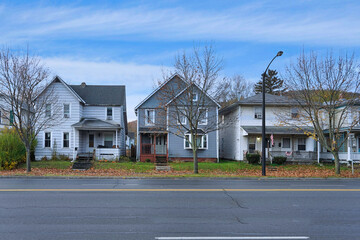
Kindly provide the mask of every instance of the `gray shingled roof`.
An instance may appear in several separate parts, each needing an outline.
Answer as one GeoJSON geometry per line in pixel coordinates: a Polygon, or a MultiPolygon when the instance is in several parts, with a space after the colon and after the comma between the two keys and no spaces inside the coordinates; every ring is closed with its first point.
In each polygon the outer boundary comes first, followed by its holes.
{"type": "Polygon", "coordinates": [[[106,105],[119,106],[124,105],[124,107],[126,103],[125,94],[125,86],[121,85],[110,86],[102,85],[87,85],[83,87],[79,85],[69,85],[87,104],[92,105],[106,105]]]}
{"type": "Polygon", "coordinates": [[[86,118],[84,119],[83,119],[79,122],[72,125],[72,127],[83,129],[117,129],[121,128],[119,124],[112,123],[108,121],[105,121],[93,118],[86,118]]]}
{"type": "MultiPolygon", "coordinates": [[[[283,126],[285,127],[279,126],[267,126],[266,129],[266,134],[275,134],[294,135],[292,134],[300,135],[304,135],[304,130],[309,131],[313,131],[313,128],[311,127],[302,127],[303,130],[298,129],[300,128],[294,127],[289,127],[283,126]]],[[[262,132],[262,127],[260,126],[240,126],[249,134],[261,134],[262,132]]]]}
{"type": "MultiPolygon", "coordinates": [[[[236,102],[233,104],[220,110],[219,114],[230,112],[235,108],[240,105],[254,106],[258,106],[262,105],[262,92],[261,94],[257,94],[253,96],[246,98],[236,102]]],[[[266,105],[271,106],[291,106],[298,105],[298,102],[285,96],[281,96],[269,94],[265,93],[265,101],[266,105]]]]}

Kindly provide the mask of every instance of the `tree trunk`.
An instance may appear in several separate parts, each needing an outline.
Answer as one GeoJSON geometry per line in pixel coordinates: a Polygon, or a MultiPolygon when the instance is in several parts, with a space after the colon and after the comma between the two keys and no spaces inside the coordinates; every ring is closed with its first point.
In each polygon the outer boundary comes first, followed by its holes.
{"type": "Polygon", "coordinates": [[[26,159],[27,173],[31,172],[31,167],[30,163],[31,164],[30,162],[31,158],[30,160],[31,151],[31,147],[26,147],[26,159]]]}
{"type": "Polygon", "coordinates": [[[197,151],[193,151],[193,155],[194,167],[194,174],[198,174],[198,162],[197,151]]]}
{"type": "Polygon", "coordinates": [[[340,161],[338,152],[335,152],[333,153],[335,165],[335,172],[336,174],[340,174],[340,161]]]}

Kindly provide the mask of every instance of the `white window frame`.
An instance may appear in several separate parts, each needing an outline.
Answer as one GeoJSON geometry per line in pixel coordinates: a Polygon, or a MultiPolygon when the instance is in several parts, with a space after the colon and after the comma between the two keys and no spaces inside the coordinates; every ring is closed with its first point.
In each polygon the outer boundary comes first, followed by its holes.
{"type": "Polygon", "coordinates": [[[45,117],[50,118],[52,115],[52,104],[45,104],[45,117]],[[47,110],[47,106],[50,106],[50,116],[47,115],[48,111],[47,110]]]}
{"type": "MultiPolygon", "coordinates": [[[[209,142],[208,139],[208,134],[199,134],[196,136],[201,137],[201,146],[198,147],[198,149],[208,149],[209,142]],[[204,147],[204,136],[206,140],[206,147],[204,147]]],[[[190,143],[191,142],[192,142],[191,134],[185,134],[184,139],[184,149],[192,149],[192,147],[190,143]],[[189,147],[186,147],[186,144],[187,140],[186,136],[188,136],[188,139],[190,139],[189,143],[189,147]]]]}
{"type": "Polygon", "coordinates": [[[184,110],[186,110],[185,107],[180,107],[182,108],[178,108],[178,115],[177,124],[180,125],[186,125],[187,123],[187,119],[185,115],[186,114],[183,114],[182,110],[186,111],[184,110]],[[183,117],[184,118],[184,122],[181,122],[181,118],[183,117]]]}
{"type": "Polygon", "coordinates": [[[52,132],[47,132],[49,131],[45,132],[44,131],[43,138],[44,136],[43,141],[43,148],[52,148],[53,139],[52,138],[52,132]],[[45,142],[46,138],[46,133],[50,133],[50,147],[46,147],[45,144],[46,146],[45,142]]]}
{"type": "Polygon", "coordinates": [[[71,118],[71,104],[69,103],[64,103],[63,106],[63,116],[64,118],[71,118]],[[65,112],[65,105],[68,105],[69,107],[69,109],[68,116],[66,117],[65,112]]]}
{"type": "Polygon", "coordinates": [[[70,132],[62,132],[62,148],[70,148],[71,144],[70,146],[70,132]],[[64,139],[65,141],[64,136],[65,133],[69,134],[68,135],[68,147],[65,147],[64,144],[64,139]]]}
{"type": "MultiPolygon", "coordinates": [[[[114,146],[114,141],[115,143],[114,138],[114,133],[105,133],[103,135],[103,146],[105,146],[105,135],[110,135],[111,134],[112,138],[112,146],[114,146]]],[[[94,144],[95,142],[95,135],[94,137],[94,144]]]]}
{"type": "Polygon", "coordinates": [[[147,126],[151,126],[155,125],[155,109],[145,109],[145,125],[147,126]],[[153,117],[151,118],[153,119],[148,119],[148,114],[149,112],[153,112],[153,115],[149,117],[153,117]],[[150,120],[150,122],[148,121],[150,120]]]}
{"type": "Polygon", "coordinates": [[[112,107],[105,107],[105,120],[113,120],[114,118],[114,108],[112,107]],[[109,117],[111,116],[108,116],[108,111],[107,113],[108,108],[111,108],[112,112],[111,119],[109,117]]]}
{"type": "Polygon", "coordinates": [[[289,137],[283,137],[281,141],[282,145],[281,146],[282,149],[287,149],[287,150],[291,149],[292,141],[293,140],[289,137]],[[285,138],[290,140],[289,143],[289,147],[287,148],[288,147],[284,147],[284,140],[285,138]]]}
{"type": "Polygon", "coordinates": [[[262,107],[256,106],[254,108],[254,118],[257,119],[262,119],[263,115],[262,117],[262,107]],[[257,113],[257,109],[258,111],[260,108],[260,112],[259,114],[259,110],[257,113]],[[258,116],[260,115],[261,117],[258,116]]]}
{"type": "Polygon", "coordinates": [[[206,108],[199,108],[199,123],[197,124],[202,125],[207,125],[208,123],[208,109],[206,108]],[[201,115],[200,117],[200,110],[205,110],[205,119],[200,119],[201,115]],[[205,120],[203,124],[202,120],[205,120]]]}

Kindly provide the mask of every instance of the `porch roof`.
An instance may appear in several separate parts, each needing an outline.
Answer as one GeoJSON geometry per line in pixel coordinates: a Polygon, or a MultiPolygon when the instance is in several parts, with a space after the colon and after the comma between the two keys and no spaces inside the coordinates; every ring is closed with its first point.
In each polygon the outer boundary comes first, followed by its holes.
{"type": "Polygon", "coordinates": [[[139,129],[139,133],[167,133],[166,129],[165,127],[155,126],[153,127],[140,127],[139,129]]]}
{"type": "Polygon", "coordinates": [[[100,129],[119,129],[122,127],[118,124],[116,124],[111,122],[93,118],[86,118],[84,119],[83,119],[77,123],[73,124],[72,127],[85,130],[100,129]]]}
{"type": "MultiPolygon", "coordinates": [[[[302,129],[296,128],[298,127],[284,126],[266,126],[266,134],[273,134],[292,135],[305,135],[304,131],[313,131],[313,128],[311,127],[302,127],[302,129]]],[[[240,126],[249,134],[261,134],[262,132],[262,126],[240,126]]]]}

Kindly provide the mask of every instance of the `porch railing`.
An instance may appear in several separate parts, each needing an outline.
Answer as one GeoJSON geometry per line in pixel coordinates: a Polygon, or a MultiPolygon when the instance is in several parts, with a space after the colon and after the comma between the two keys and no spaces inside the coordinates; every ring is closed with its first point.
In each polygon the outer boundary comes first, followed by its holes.
{"type": "MultiPolygon", "coordinates": [[[[320,159],[331,160],[333,159],[333,155],[329,152],[322,152],[324,153],[320,153],[320,159]]],[[[360,152],[350,152],[350,159],[353,160],[360,160],[360,152]]],[[[339,152],[339,159],[343,161],[347,161],[348,159],[348,153],[346,152],[339,152]]]]}
{"type": "Polygon", "coordinates": [[[141,146],[141,154],[147,155],[154,154],[154,145],[152,144],[146,144],[142,143],[141,146]]]}
{"type": "Polygon", "coordinates": [[[274,151],[270,151],[270,156],[274,157],[277,156],[284,156],[288,158],[289,159],[308,160],[313,160],[317,159],[317,152],[309,151],[274,151]]]}

